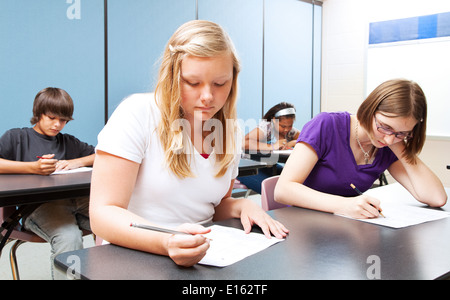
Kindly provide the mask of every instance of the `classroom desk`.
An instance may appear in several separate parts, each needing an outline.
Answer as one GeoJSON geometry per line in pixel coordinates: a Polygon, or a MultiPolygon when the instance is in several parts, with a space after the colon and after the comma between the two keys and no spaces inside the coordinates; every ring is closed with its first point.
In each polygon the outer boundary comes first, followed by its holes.
{"type": "Polygon", "coordinates": [[[267,168],[273,166],[265,162],[256,161],[251,159],[241,158],[239,165],[239,172],[238,176],[249,176],[258,174],[258,170],[262,168],[267,168]]]}
{"type": "Polygon", "coordinates": [[[0,207],[21,205],[39,203],[59,199],[88,196],[90,191],[91,172],[76,173],[60,175],[43,176],[37,175],[0,175],[0,207]]]}
{"type": "MultiPolygon", "coordinates": [[[[91,172],[83,172],[81,173],[76,173],[60,175],[43,176],[37,175],[17,175],[19,174],[10,175],[0,174],[0,207],[17,206],[19,211],[28,210],[34,210],[40,202],[41,203],[61,199],[66,199],[89,196],[91,180],[91,172]]],[[[15,227],[23,216],[13,214],[5,223],[1,224],[0,237],[0,254],[8,236],[6,228],[15,227]]]]}
{"type": "Polygon", "coordinates": [[[265,162],[272,165],[278,163],[286,163],[286,162],[293,150],[284,150],[264,151],[246,150],[245,152],[250,158],[250,159],[258,161],[265,162]]]}
{"type": "MultiPolygon", "coordinates": [[[[268,213],[280,221],[290,229],[290,234],[285,240],[227,267],[220,268],[210,266],[198,265],[188,268],[179,267],[168,257],[155,255],[112,245],[106,245],[60,254],[55,259],[56,266],[64,272],[75,270],[80,279],[131,279],[188,280],[264,280],[287,279],[371,279],[373,267],[378,263],[380,279],[442,279],[450,276],[450,218],[400,229],[393,229],[353,220],[327,213],[294,207],[285,207],[268,213]]],[[[239,220],[234,219],[215,223],[238,228],[242,228],[239,220]]],[[[450,211],[450,204],[445,209],[450,211]]]]}

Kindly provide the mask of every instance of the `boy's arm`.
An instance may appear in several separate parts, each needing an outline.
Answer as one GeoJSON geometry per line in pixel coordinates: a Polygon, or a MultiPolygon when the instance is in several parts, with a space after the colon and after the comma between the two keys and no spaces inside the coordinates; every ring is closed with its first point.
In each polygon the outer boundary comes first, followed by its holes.
{"type": "Polygon", "coordinates": [[[53,159],[40,159],[36,161],[30,162],[13,161],[5,159],[0,158],[0,174],[29,174],[48,175],[54,172],[56,168],[56,164],[57,160],[53,159]]]}
{"type": "Polygon", "coordinates": [[[94,158],[95,158],[95,154],[91,154],[91,155],[69,160],[59,160],[56,166],[56,171],[76,169],[82,167],[89,167],[93,166],[94,158]]]}

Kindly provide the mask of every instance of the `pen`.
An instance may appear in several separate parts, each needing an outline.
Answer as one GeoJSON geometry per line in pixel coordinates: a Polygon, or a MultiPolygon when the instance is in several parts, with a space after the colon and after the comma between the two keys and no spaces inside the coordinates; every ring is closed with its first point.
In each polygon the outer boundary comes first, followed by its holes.
{"type": "Polygon", "coordinates": [[[134,227],[143,229],[166,233],[172,234],[191,235],[191,234],[184,232],[177,231],[169,229],[157,227],[155,226],[146,225],[134,223],[132,223],[131,222],[130,227],[134,227]]]}
{"type": "Polygon", "coordinates": [[[40,156],[36,156],[37,158],[42,159],[50,159],[45,157],[40,156]]]}
{"type": "MultiPolygon", "coordinates": [[[[363,195],[363,194],[355,185],[351,183],[350,185],[359,195],[363,195]]],[[[379,211],[379,213],[382,217],[386,218],[385,217],[382,213],[383,212],[379,211]]]]}

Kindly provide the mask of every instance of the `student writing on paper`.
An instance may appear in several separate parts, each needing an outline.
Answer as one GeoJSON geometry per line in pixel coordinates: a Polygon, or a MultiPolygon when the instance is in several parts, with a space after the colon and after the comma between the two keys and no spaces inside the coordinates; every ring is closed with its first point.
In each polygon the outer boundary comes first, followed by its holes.
{"type": "Polygon", "coordinates": [[[155,93],[132,95],[121,103],[99,135],[96,160],[93,169],[90,212],[92,228],[97,235],[114,244],[168,256],[178,265],[192,266],[202,259],[209,247],[209,240],[201,235],[210,232],[202,224],[215,220],[230,218],[240,218],[245,230],[249,233],[253,224],[258,224],[269,238],[271,232],[278,237],[285,237],[287,229],[264,212],[258,205],[247,199],[233,199],[231,195],[234,180],[237,175],[241,147],[236,120],[237,81],[240,67],[234,47],[226,32],[217,24],[206,21],[190,21],[179,28],[170,39],[164,51],[155,93]],[[132,222],[174,229],[193,235],[175,235],[130,227],[132,222]]]}
{"type": "Polygon", "coordinates": [[[275,190],[275,200],[279,202],[348,216],[355,218],[370,218],[377,217],[382,209],[378,199],[365,195],[357,195],[350,185],[352,183],[363,192],[370,188],[375,180],[386,170],[419,201],[434,207],[443,206],[448,199],[442,184],[438,178],[417,156],[425,142],[427,107],[425,95],[418,84],[407,80],[390,80],[379,85],[366,99],[359,108],[355,116],[345,112],[321,113],[304,126],[294,150],[281,175],[275,190]]]}
{"type": "MultiPolygon", "coordinates": [[[[294,105],[286,102],[282,102],[269,109],[263,117],[258,126],[248,133],[245,137],[245,150],[255,151],[267,151],[292,149],[295,145],[300,132],[300,131],[292,126],[295,120],[296,113],[294,105]]],[[[281,173],[283,165],[277,164],[277,170],[275,174],[271,168],[264,168],[259,170],[257,175],[241,177],[238,177],[238,180],[254,191],[260,194],[261,192],[261,182],[267,178],[281,173]]]]}
{"type": "Polygon", "coordinates": [[[263,117],[258,126],[248,133],[245,137],[245,150],[258,150],[262,151],[283,150],[293,148],[299,135],[300,131],[292,126],[295,120],[295,113],[296,113],[294,105],[286,102],[282,102],[269,109],[263,117]]]}
{"type": "MultiPolygon", "coordinates": [[[[95,156],[94,147],[83,142],[71,135],[60,133],[66,124],[71,121],[74,108],[73,100],[67,92],[61,89],[48,87],[42,90],[36,95],[33,106],[33,116],[31,120],[32,128],[17,128],[8,130],[0,139],[0,173],[29,174],[48,175],[58,170],[65,170],[88,166],[92,166],[95,156]]],[[[83,247],[82,238],[82,233],[79,228],[90,230],[88,215],[89,199],[84,197],[78,199],[53,201],[40,205],[31,215],[27,217],[24,224],[26,229],[32,231],[50,243],[52,248],[52,276],[53,274],[53,257],[62,252],[80,249],[83,247]]]]}

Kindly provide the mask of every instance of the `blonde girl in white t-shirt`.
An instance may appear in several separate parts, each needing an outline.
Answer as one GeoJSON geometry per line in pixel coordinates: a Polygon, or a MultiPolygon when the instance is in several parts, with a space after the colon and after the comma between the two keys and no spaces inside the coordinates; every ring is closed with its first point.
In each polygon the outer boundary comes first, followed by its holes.
{"type": "Polygon", "coordinates": [[[133,95],[122,102],[98,137],[97,153],[92,178],[90,213],[91,227],[96,234],[111,243],[135,249],[168,256],[178,265],[192,266],[202,259],[209,247],[209,240],[201,235],[210,231],[200,224],[230,218],[240,218],[245,231],[249,232],[254,224],[260,226],[267,237],[272,234],[280,238],[285,237],[288,231],[283,225],[269,216],[257,205],[247,199],[235,199],[231,197],[233,183],[238,171],[240,142],[236,122],[237,79],[240,68],[234,47],[228,36],[219,25],[206,21],[190,21],[179,28],[170,39],[164,52],[155,93],[133,95]],[[186,232],[193,235],[172,235],[129,227],[131,222],[150,224],[186,232]]]}

